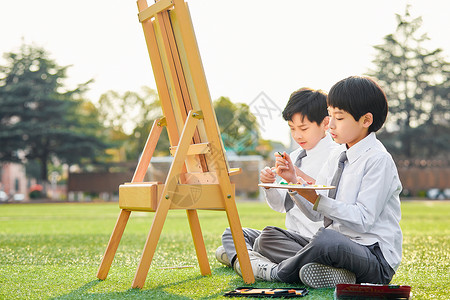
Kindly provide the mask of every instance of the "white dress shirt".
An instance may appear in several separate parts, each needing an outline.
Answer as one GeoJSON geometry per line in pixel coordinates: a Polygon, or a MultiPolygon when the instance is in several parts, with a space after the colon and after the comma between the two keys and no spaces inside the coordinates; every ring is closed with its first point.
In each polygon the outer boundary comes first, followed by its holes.
{"type": "Polygon", "coordinates": [[[335,200],[327,197],[327,191],[321,191],[315,207],[318,211],[314,211],[312,204],[296,193],[290,193],[297,206],[310,218],[315,221],[322,220],[324,215],[333,220],[332,224],[329,228],[336,230],[356,242],[363,245],[371,245],[378,242],[384,257],[391,267],[396,271],[401,261],[402,249],[402,234],[399,222],[401,218],[401,212],[399,195],[402,188],[394,161],[383,145],[376,137],[375,133],[370,133],[367,137],[360,141],[348,150],[345,145],[341,145],[331,154],[327,163],[321,171],[316,180],[317,184],[330,184],[333,176],[337,168],[339,155],[343,151],[347,151],[347,157],[335,200]]]}
{"type": "MultiPolygon", "coordinates": [[[[319,228],[323,226],[323,222],[312,221],[302,213],[296,205],[286,213],[285,204],[287,189],[268,189],[262,188],[264,192],[265,198],[269,206],[274,210],[286,214],[285,226],[288,231],[292,231],[301,235],[304,237],[311,238],[316,233],[319,228]]],[[[338,146],[332,139],[330,135],[326,132],[326,136],[320,140],[314,148],[306,151],[307,156],[303,158],[300,169],[305,173],[313,178],[317,178],[319,172],[327,160],[328,155],[338,146]]],[[[300,147],[290,154],[291,159],[294,163],[298,156],[303,149],[300,147]]]]}

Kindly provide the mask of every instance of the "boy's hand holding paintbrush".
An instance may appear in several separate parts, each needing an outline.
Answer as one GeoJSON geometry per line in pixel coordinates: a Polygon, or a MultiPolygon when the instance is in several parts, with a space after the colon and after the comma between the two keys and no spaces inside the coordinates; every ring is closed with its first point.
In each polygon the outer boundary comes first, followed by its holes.
{"type": "Polygon", "coordinates": [[[298,168],[294,166],[290,157],[286,152],[278,152],[274,154],[276,159],[275,166],[271,168],[266,166],[260,173],[260,181],[263,183],[274,183],[276,179],[276,174],[283,178],[286,182],[291,183],[296,183],[306,185],[314,184],[315,180],[306,174],[298,168]]]}
{"type": "Polygon", "coordinates": [[[291,159],[289,155],[285,152],[281,153],[282,152],[278,152],[274,154],[276,158],[275,169],[277,174],[289,183],[297,183],[305,185],[310,185],[315,183],[315,179],[309,176],[302,171],[293,164],[291,159]]]}
{"type": "MultiPolygon", "coordinates": [[[[306,181],[303,177],[307,177],[315,182],[315,180],[307,175],[296,167],[293,164],[289,155],[285,152],[281,153],[279,152],[275,154],[276,160],[276,165],[275,163],[277,174],[279,175],[285,180],[289,183],[294,183],[308,185],[312,183],[306,181]],[[299,176],[300,173],[304,176],[299,176]]],[[[292,190],[296,191],[303,196],[309,201],[311,201],[307,199],[314,199],[312,203],[314,204],[315,200],[317,197],[317,193],[313,190],[299,190],[294,188],[293,186],[292,190]]]]}
{"type": "Polygon", "coordinates": [[[279,152],[275,153],[275,170],[278,175],[283,178],[286,182],[291,183],[297,183],[297,178],[294,165],[293,164],[289,155],[285,152],[282,153],[279,152]]]}
{"type": "Polygon", "coordinates": [[[266,166],[260,173],[260,181],[263,183],[274,183],[278,174],[280,176],[288,182],[292,182],[285,179],[286,174],[294,175],[289,178],[295,178],[295,173],[290,172],[294,169],[291,161],[291,166],[290,170],[289,167],[290,157],[284,152],[283,154],[278,152],[274,154],[276,159],[275,167],[270,168],[266,166]],[[288,160],[284,159],[288,157],[288,160]]]}

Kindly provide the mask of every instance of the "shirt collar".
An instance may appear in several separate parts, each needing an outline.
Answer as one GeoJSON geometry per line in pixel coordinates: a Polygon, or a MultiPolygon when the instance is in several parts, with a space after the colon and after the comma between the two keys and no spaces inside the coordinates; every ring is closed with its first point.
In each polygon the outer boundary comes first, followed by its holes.
{"type": "Polygon", "coordinates": [[[361,157],[361,156],[375,145],[377,140],[374,132],[371,132],[370,134],[347,150],[347,156],[349,164],[353,163],[355,161],[361,157]]]}

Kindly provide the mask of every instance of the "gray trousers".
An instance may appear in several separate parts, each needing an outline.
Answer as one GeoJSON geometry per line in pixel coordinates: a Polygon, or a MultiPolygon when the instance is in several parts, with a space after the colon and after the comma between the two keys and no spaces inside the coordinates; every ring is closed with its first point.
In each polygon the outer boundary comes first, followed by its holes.
{"type": "MultiPolygon", "coordinates": [[[[265,256],[273,262],[279,263],[284,260],[293,256],[299,251],[298,245],[305,246],[308,244],[309,240],[299,235],[292,234],[288,231],[280,228],[271,226],[264,229],[264,252],[269,256],[265,256]],[[275,232],[280,234],[271,235],[269,228],[275,232]]],[[[232,265],[236,259],[237,255],[230,228],[226,228],[222,236],[222,244],[232,265]]],[[[260,237],[262,231],[250,228],[242,228],[245,242],[248,250],[253,250],[260,252],[257,242],[255,250],[255,243],[260,237]]]]}
{"type": "Polygon", "coordinates": [[[253,244],[253,250],[258,252],[272,261],[278,264],[276,268],[275,273],[279,280],[283,282],[300,282],[299,271],[305,264],[313,262],[348,270],[355,273],[357,283],[375,283],[386,284],[390,282],[395,272],[385,260],[377,243],[367,246],[356,243],[335,230],[330,229],[320,228],[310,241],[299,235],[277,227],[268,226],[263,230],[253,244]]]}
{"type": "MultiPolygon", "coordinates": [[[[226,228],[226,229],[222,235],[222,244],[229,259],[232,266],[233,266],[235,259],[236,261],[237,254],[234,243],[230,228],[226,228]]],[[[254,243],[261,233],[261,231],[256,229],[248,228],[242,228],[245,242],[248,250],[253,250],[254,243]]]]}

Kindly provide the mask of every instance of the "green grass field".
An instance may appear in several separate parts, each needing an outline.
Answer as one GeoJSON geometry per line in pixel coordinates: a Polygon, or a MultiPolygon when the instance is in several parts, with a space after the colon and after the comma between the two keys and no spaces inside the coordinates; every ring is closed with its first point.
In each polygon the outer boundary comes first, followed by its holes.
{"type": "MultiPolygon", "coordinates": [[[[214,259],[214,251],[220,244],[220,237],[227,224],[226,213],[215,211],[199,211],[199,215],[213,276],[201,276],[199,270],[185,211],[170,211],[163,230],[144,288],[140,290],[130,288],[154,214],[141,212],[132,213],[107,279],[103,281],[97,280],[96,273],[119,212],[118,204],[87,204],[75,203],[71,204],[17,204],[0,205],[0,299],[121,299],[125,298],[162,299],[229,299],[222,296],[224,292],[245,285],[241,278],[230,269],[223,266],[214,259]],[[194,266],[181,269],[165,269],[173,266],[194,266]]],[[[402,203],[403,218],[401,224],[404,236],[403,261],[392,283],[412,286],[414,299],[450,299],[450,202],[428,202],[410,201],[402,203]]],[[[266,225],[284,226],[284,215],[272,211],[263,203],[238,203],[242,226],[261,229],[266,225]]],[[[306,299],[333,299],[333,289],[311,289],[306,299]]],[[[278,283],[257,282],[252,286],[263,287],[285,287],[290,285],[278,283]]]]}

